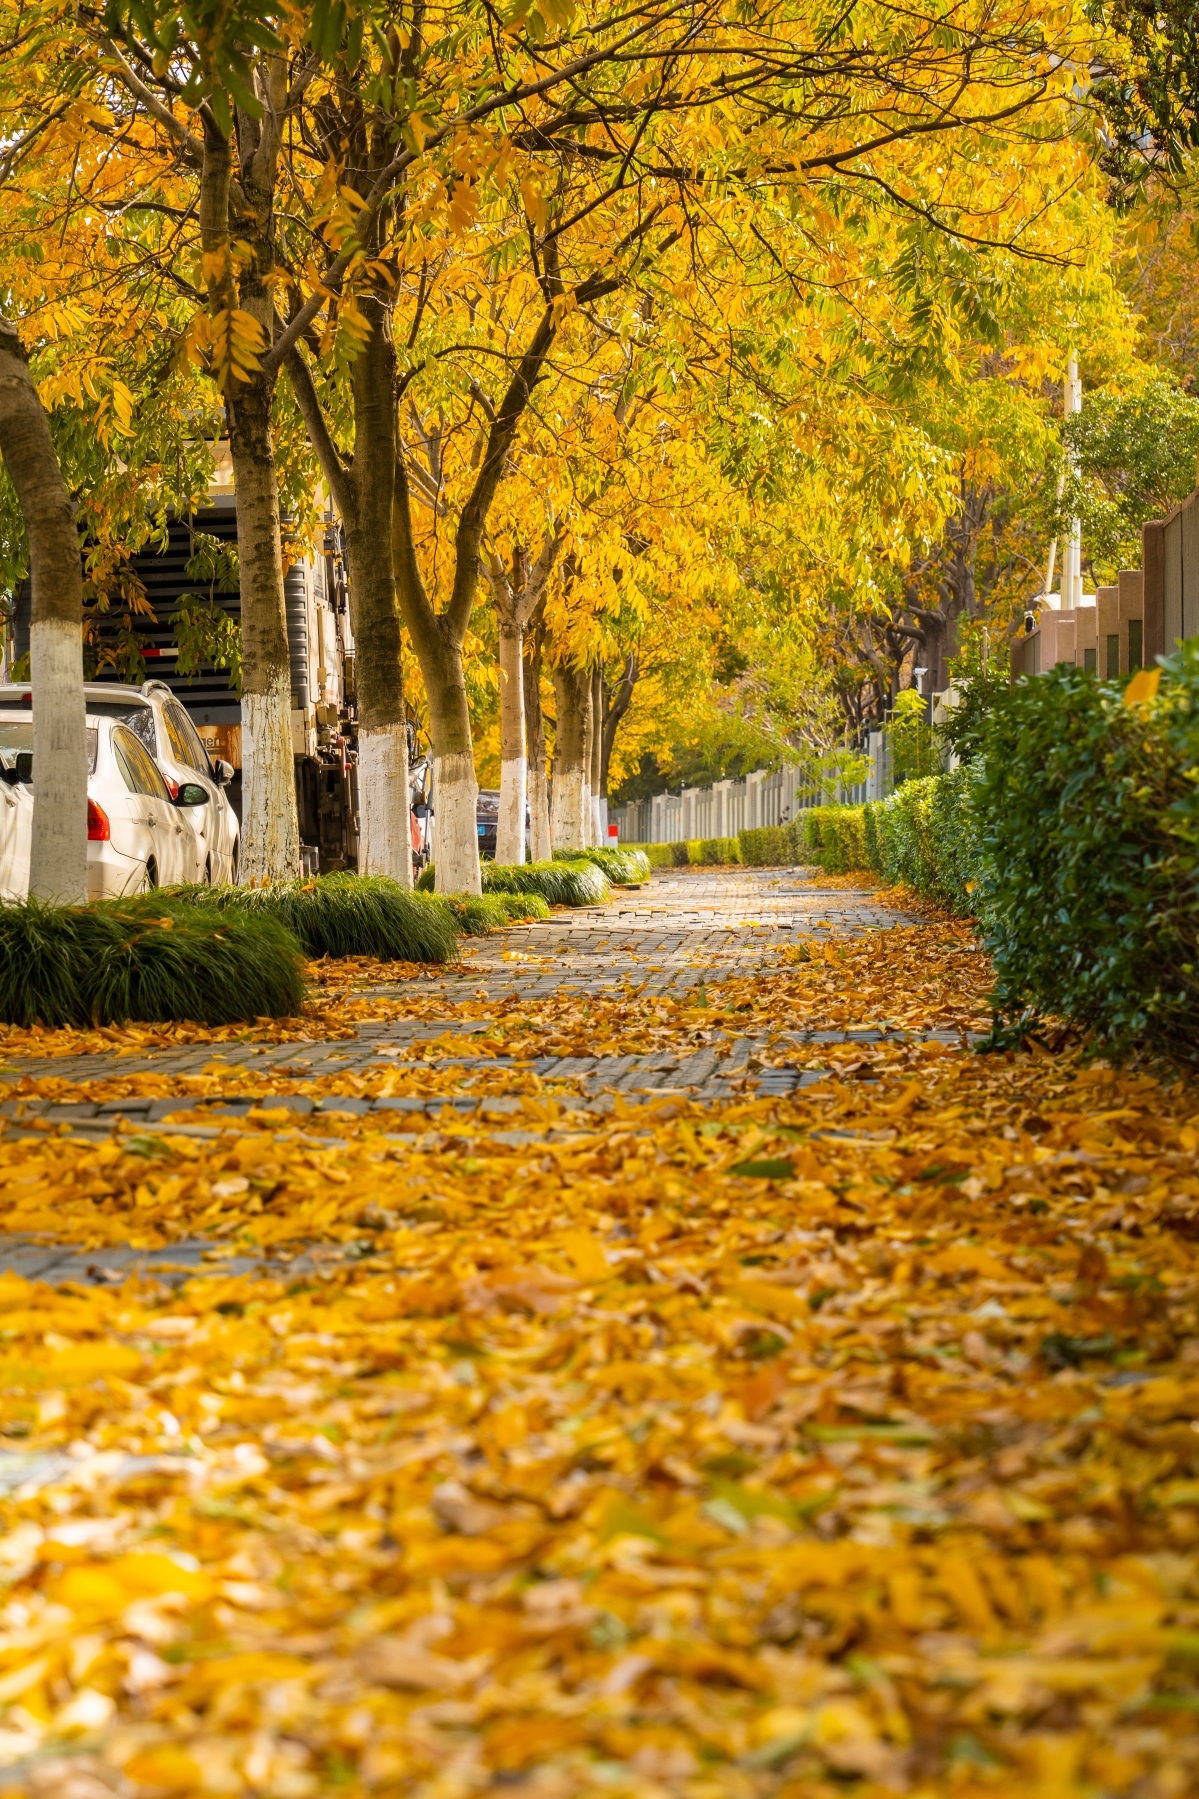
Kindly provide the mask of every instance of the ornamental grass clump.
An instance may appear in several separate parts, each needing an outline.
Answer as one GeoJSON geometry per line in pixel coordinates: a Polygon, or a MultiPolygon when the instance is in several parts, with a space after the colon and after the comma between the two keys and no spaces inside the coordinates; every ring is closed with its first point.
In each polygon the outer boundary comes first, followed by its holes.
{"type": "Polygon", "coordinates": [[[171,896],[156,892],[148,905],[114,901],[87,907],[50,906],[34,900],[0,908],[0,1019],[27,1027],[39,1022],[46,1028],[176,1020],[216,1026],[298,1013],[305,998],[303,954],[293,936],[274,919],[171,904],[171,896]]]}
{"type": "Polygon", "coordinates": [[[649,858],[641,848],[596,846],[582,851],[559,850],[554,852],[555,861],[588,861],[601,869],[609,880],[616,883],[638,884],[650,878],[652,870],[649,858]]]}
{"type": "MultiPolygon", "coordinates": [[[[550,906],[578,907],[603,903],[609,896],[609,883],[602,870],[589,861],[556,861],[515,865],[503,865],[487,862],[481,864],[483,895],[537,895],[550,906]]],[[[421,874],[419,885],[420,891],[432,893],[435,881],[435,868],[431,863],[421,874]]]]}
{"type": "MultiPolygon", "coordinates": [[[[457,932],[445,907],[387,877],[337,873],[254,887],[185,886],[169,890],[172,903],[272,919],[287,928],[311,958],[365,956],[384,961],[443,963],[455,957],[457,932]]],[[[141,896],[137,906],[153,908],[157,896],[141,896]]]]}

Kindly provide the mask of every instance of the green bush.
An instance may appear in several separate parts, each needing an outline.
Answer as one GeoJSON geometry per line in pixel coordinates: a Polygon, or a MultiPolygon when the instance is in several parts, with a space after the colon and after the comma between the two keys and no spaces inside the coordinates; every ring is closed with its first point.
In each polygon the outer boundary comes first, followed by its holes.
{"type": "Polygon", "coordinates": [[[598,866],[611,882],[636,884],[650,878],[651,865],[642,848],[637,846],[614,847],[598,846],[579,852],[562,850],[554,851],[554,861],[585,860],[598,866]]]}
{"type": "Polygon", "coordinates": [[[1138,1046],[1189,1061],[1199,1060],[1199,893],[1195,884],[1199,858],[1199,647],[1193,639],[1167,662],[1158,699],[1125,706],[1120,684],[1099,682],[1081,670],[1063,666],[1017,686],[985,719],[980,734],[982,754],[975,797],[981,851],[980,918],[996,972],[997,1041],[1012,1040],[1040,1014],[1052,1014],[1088,1030],[1095,1045],[1119,1059],[1138,1046]]]}
{"type": "Polygon", "coordinates": [[[158,892],[149,907],[116,901],[80,908],[48,906],[33,900],[0,908],[0,1019],[26,1027],[40,1021],[45,1027],[180,1020],[213,1026],[297,1013],[304,1000],[303,952],[294,937],[271,916],[244,916],[175,902],[174,894],[158,892]]]}
{"type": "Polygon", "coordinates": [[[692,840],[687,843],[688,860],[691,864],[703,866],[714,865],[737,865],[743,861],[740,843],[737,837],[727,838],[692,840]]]}
{"type": "Polygon", "coordinates": [[[740,831],[738,837],[741,861],[749,865],[760,866],[786,866],[792,863],[792,836],[788,826],[768,826],[740,831]]]}
{"type": "MultiPolygon", "coordinates": [[[[456,954],[456,932],[443,906],[419,893],[415,894],[388,878],[339,873],[254,887],[190,885],[169,889],[172,906],[192,906],[205,910],[273,919],[286,928],[310,956],[365,956],[422,963],[444,963],[456,954]]],[[[128,905],[153,912],[160,904],[160,895],[142,895],[128,905]]]]}
{"type": "Polygon", "coordinates": [[[674,845],[659,843],[649,843],[638,846],[652,869],[675,866],[675,858],[673,854],[674,845]]]}
{"type": "Polygon", "coordinates": [[[868,867],[862,806],[816,806],[806,809],[795,822],[795,860],[815,863],[829,873],[846,873],[868,867]]]}

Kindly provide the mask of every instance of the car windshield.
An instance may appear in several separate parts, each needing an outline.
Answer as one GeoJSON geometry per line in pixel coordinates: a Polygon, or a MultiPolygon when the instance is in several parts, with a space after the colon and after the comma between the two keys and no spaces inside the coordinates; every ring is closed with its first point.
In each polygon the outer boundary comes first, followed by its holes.
{"type": "MultiPolygon", "coordinates": [[[[33,723],[26,718],[18,721],[0,719],[0,764],[8,768],[14,767],[18,754],[33,752],[33,723]]],[[[89,775],[95,774],[98,754],[98,727],[89,724],[86,729],[86,743],[89,775]]]]}

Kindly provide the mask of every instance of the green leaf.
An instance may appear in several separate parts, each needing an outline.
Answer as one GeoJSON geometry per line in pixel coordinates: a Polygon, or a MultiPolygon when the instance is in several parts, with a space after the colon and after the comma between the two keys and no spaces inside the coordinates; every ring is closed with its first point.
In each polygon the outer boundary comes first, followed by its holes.
{"type": "Polygon", "coordinates": [[[737,1164],[730,1169],[731,1173],[749,1178],[758,1178],[770,1180],[783,1180],[792,1178],[794,1170],[791,1160],[777,1159],[751,1160],[737,1164]]]}

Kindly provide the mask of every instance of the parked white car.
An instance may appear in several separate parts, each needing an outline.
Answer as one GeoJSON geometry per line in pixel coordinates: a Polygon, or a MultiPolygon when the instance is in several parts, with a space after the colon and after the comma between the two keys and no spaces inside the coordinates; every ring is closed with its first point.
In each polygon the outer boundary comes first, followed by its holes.
{"type": "MultiPolygon", "coordinates": [[[[198,783],[208,795],[208,804],[187,809],[187,817],[198,840],[197,872],[193,879],[210,884],[236,883],[238,870],[240,825],[225,790],[235,774],[231,765],[221,760],[211,761],[186,709],[165,682],[149,680],[140,689],[143,707],[132,706],[125,720],[143,742],[165,776],[173,795],[186,782],[198,783]]],[[[113,687],[106,689],[97,683],[87,689],[95,696],[111,692],[115,704],[136,690],[113,687]]]]}
{"type": "MultiPolygon", "coordinates": [[[[89,683],[84,688],[88,768],[87,847],[88,899],[101,899],[204,878],[205,843],[191,823],[190,814],[210,804],[207,788],[194,779],[180,784],[174,796],[144,741],[128,721],[149,711],[149,702],[136,690],[89,683]]],[[[0,790],[16,802],[13,813],[0,807],[0,889],[15,899],[28,892],[30,829],[33,801],[33,726],[30,690],[26,687],[0,687],[0,790]],[[5,827],[11,818],[15,826],[11,856],[7,854],[5,827]]]]}

